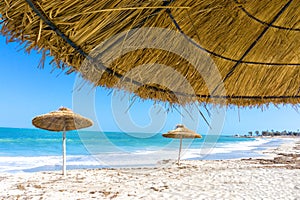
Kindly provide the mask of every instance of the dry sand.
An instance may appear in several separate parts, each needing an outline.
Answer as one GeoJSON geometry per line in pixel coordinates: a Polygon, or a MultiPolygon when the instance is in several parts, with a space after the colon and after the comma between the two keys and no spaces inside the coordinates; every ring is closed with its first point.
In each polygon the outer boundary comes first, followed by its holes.
{"type": "Polygon", "coordinates": [[[181,166],[173,165],[155,168],[115,169],[73,170],[68,171],[68,175],[64,178],[59,171],[30,173],[8,174],[0,174],[0,199],[155,199],[260,199],[300,199],[300,138],[295,138],[293,142],[286,143],[278,148],[269,150],[265,153],[272,155],[267,158],[217,161],[182,161],[181,166]]]}

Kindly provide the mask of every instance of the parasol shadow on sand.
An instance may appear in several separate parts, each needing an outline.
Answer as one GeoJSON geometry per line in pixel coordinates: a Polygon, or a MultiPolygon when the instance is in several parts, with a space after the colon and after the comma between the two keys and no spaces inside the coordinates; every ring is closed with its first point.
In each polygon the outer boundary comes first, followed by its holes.
{"type": "Polygon", "coordinates": [[[172,130],[166,133],[162,134],[163,137],[169,138],[180,139],[180,144],[178,158],[178,165],[180,165],[180,157],[182,146],[182,139],[187,138],[193,139],[194,138],[202,138],[202,136],[187,128],[183,125],[182,124],[178,124],[175,129],[176,130],[172,130]]]}
{"type": "Polygon", "coordinates": [[[32,121],[32,123],[35,127],[47,130],[52,131],[58,132],[63,131],[63,140],[62,144],[63,154],[63,166],[62,171],[63,175],[66,175],[66,131],[75,130],[76,130],[89,127],[93,125],[93,123],[91,120],[84,117],[80,115],[75,113],[71,110],[67,108],[63,107],[62,107],[57,111],[53,111],[49,113],[38,116],[35,117],[32,121]]]}

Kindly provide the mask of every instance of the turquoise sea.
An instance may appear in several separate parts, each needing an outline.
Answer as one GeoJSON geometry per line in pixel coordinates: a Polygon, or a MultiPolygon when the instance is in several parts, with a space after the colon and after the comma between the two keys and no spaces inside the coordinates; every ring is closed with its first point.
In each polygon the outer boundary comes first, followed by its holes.
{"type": "MultiPolygon", "coordinates": [[[[67,169],[110,167],[137,167],[154,166],[159,163],[169,160],[176,160],[178,155],[179,141],[175,139],[163,138],[160,133],[155,134],[139,133],[104,132],[82,131],[67,132],[67,169]]],[[[62,161],[62,133],[58,132],[53,132],[37,129],[5,128],[0,128],[0,172],[7,172],[11,173],[22,172],[30,172],[56,170],[60,170],[62,161]]],[[[204,135],[203,138],[193,140],[189,139],[183,140],[183,148],[181,154],[182,159],[216,160],[225,159],[246,158],[250,157],[263,156],[258,152],[264,149],[280,145],[283,141],[279,139],[245,138],[239,138],[231,136],[219,135],[204,135]]]]}

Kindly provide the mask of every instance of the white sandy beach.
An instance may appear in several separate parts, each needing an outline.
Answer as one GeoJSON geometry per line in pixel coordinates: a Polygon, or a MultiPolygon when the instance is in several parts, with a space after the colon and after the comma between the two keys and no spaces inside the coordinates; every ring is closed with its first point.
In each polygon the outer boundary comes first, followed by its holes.
{"type": "Polygon", "coordinates": [[[275,149],[271,149],[264,153],[269,154],[268,158],[215,161],[183,161],[180,166],[174,165],[154,168],[116,169],[73,170],[69,170],[66,178],[62,176],[60,171],[8,174],[0,174],[0,199],[156,199],[269,199],[300,199],[300,138],[295,138],[292,142],[288,142],[275,149]]]}

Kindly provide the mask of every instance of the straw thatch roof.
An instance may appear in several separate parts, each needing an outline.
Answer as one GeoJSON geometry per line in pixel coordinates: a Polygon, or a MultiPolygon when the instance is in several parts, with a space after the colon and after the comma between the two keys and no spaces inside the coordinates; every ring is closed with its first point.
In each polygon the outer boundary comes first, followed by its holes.
{"type": "Polygon", "coordinates": [[[202,138],[202,136],[191,130],[187,128],[183,125],[182,124],[178,124],[174,130],[169,131],[166,133],[162,134],[163,137],[170,138],[174,138],[178,139],[183,138],[202,138]]]}
{"type": "Polygon", "coordinates": [[[37,116],[32,120],[32,124],[36,127],[47,130],[52,131],[60,132],[61,131],[65,131],[76,130],[89,127],[93,125],[93,123],[91,120],[80,115],[75,113],[71,110],[67,108],[63,107],[61,107],[56,111],[52,111],[52,112],[37,116]]]}
{"type": "Polygon", "coordinates": [[[84,1],[74,0],[57,1],[35,0],[5,0],[0,2],[0,13],[2,17],[2,34],[7,36],[8,41],[21,40],[27,51],[38,49],[53,57],[58,68],[70,67],[69,72],[81,72],[84,78],[89,80],[98,86],[120,88],[134,93],[143,98],[148,98],[175,103],[183,104],[195,101],[245,106],[258,105],[269,103],[283,103],[300,104],[300,0],[271,0],[267,1],[255,0],[215,0],[207,1],[201,0],[171,1],[88,0],[84,1]],[[130,32],[105,44],[101,43],[118,34],[131,30],[135,30],[143,27],[158,27],[167,30],[162,38],[150,31],[148,35],[144,36],[145,40],[152,41],[153,45],[148,48],[139,48],[128,50],[122,48],[122,44],[126,46],[126,40],[132,36],[130,32]],[[180,54],[166,49],[171,40],[173,48],[182,49],[180,54]],[[174,32],[184,37],[185,41],[176,40],[172,36],[174,32]],[[105,59],[99,58],[112,49],[116,49],[106,55],[105,59]],[[95,55],[93,49],[102,44],[95,55]],[[204,54],[208,54],[211,60],[204,59],[204,54]],[[202,53],[200,60],[189,60],[198,57],[202,53]],[[184,48],[191,45],[195,50],[184,48]],[[186,88],[185,80],[191,88],[186,88]],[[86,64],[83,59],[89,59],[86,64]],[[184,76],[184,80],[177,79],[184,76]]]}

